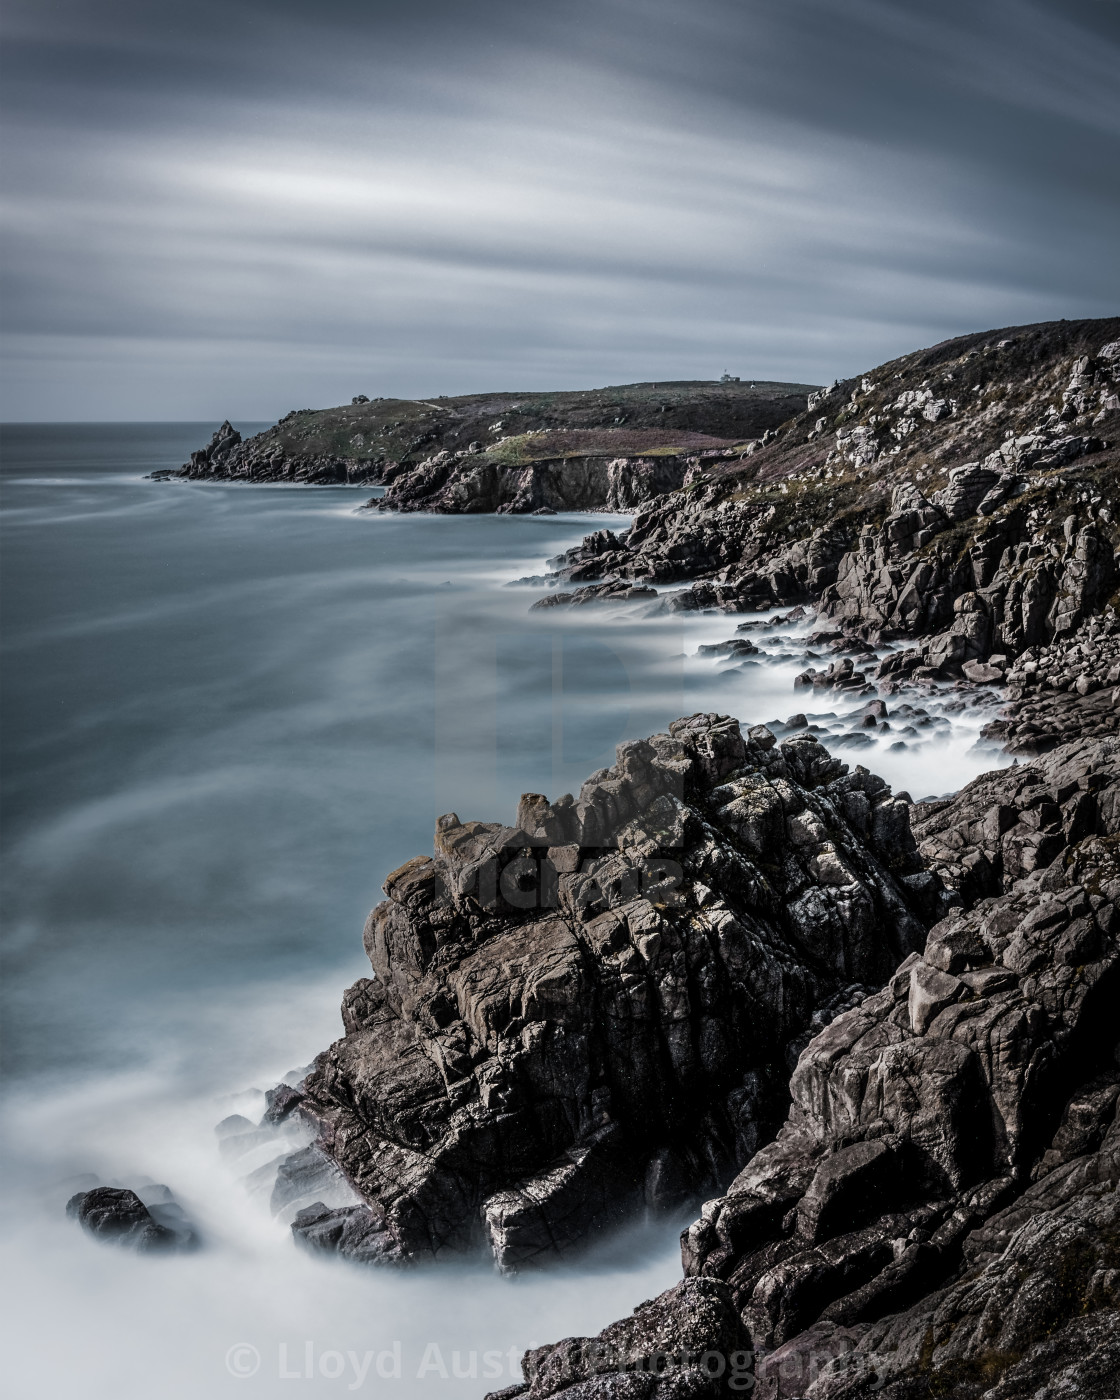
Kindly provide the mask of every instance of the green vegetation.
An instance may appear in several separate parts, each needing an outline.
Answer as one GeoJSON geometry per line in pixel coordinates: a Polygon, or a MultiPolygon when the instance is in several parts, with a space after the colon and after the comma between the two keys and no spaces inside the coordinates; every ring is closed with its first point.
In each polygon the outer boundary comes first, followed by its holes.
{"type": "Polygon", "coordinates": [[[329,456],[372,461],[417,461],[439,450],[461,451],[478,442],[492,461],[516,465],[553,456],[655,454],[659,456],[748,443],[800,412],[813,386],[778,382],[734,383],[681,381],[614,386],[600,390],[521,394],[492,393],[427,400],[378,399],[328,409],[295,411],[262,435],[293,456],[329,456]],[[571,442],[549,443],[549,437],[572,438],[571,442]],[[600,435],[580,440],[580,434],[600,435]]]}

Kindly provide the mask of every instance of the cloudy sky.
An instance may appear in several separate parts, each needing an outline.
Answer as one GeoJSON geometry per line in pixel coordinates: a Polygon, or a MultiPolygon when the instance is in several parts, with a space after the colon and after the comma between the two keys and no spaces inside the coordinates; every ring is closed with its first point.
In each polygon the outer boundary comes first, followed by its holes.
{"type": "Polygon", "coordinates": [[[1036,320],[1115,314],[1120,306],[1120,3],[1116,0],[212,0],[7,0],[5,24],[5,420],[274,418],[291,408],[347,401],[353,393],[412,395],[742,374],[819,383],[957,333],[1036,320]]]}

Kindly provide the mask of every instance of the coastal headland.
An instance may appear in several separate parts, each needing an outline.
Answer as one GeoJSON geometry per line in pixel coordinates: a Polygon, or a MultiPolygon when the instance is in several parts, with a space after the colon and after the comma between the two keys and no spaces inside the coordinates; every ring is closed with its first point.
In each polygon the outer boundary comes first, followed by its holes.
{"type": "MultiPolygon", "coordinates": [[[[755,1393],[774,1398],[1107,1396],[1120,1387],[1120,1081],[1115,1010],[1120,968],[1120,319],[1019,327],[959,338],[810,393],[776,424],[692,419],[688,428],[724,442],[663,444],[683,475],[637,502],[616,490],[611,506],[636,512],[628,531],[596,531],[539,578],[540,606],[615,606],[747,616],[792,607],[817,616],[808,642],[830,661],[799,676],[799,693],[863,699],[867,724],[886,724],[890,707],[949,693],[990,713],[985,735],[1019,759],[938,800],[917,800],[830,753],[799,716],[773,728],[718,714],[696,714],[626,745],[574,795],[526,794],[509,826],[441,816],[432,849],[392,873],[364,931],[371,972],[343,995],[343,1034],[298,1082],[274,1090],[264,1124],[227,1124],[223,1151],[301,1119],[310,1139],[280,1167],[273,1196],[303,1246],[365,1262],[401,1264],[482,1249],[506,1272],[548,1264],[637,1213],[700,1212],[682,1237],[683,1282],[593,1338],[569,1338],[526,1355],[524,1381],[503,1397],[646,1400],[739,1393],[747,1366],[755,1393]]],[[[556,509],[533,492],[562,456],[534,457],[577,432],[624,432],[623,423],[512,433],[494,447],[456,440],[395,471],[380,467],[387,509],[556,509]]],[[[247,456],[227,434],[184,474],[221,476],[247,456]]],[[[761,619],[746,617],[725,648],[749,661],[761,619]]]]}

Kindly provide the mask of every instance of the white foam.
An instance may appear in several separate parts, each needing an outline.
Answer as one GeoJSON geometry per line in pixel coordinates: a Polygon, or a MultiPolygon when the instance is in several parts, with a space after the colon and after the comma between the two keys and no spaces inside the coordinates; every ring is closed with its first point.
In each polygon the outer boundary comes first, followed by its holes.
{"type": "Polygon", "coordinates": [[[330,1038],[323,1009],[337,1001],[337,987],[324,982],[309,986],[283,985],[232,998],[200,1019],[195,1044],[208,1043],[204,1064],[164,1063],[141,1070],[30,1087],[6,1103],[9,1181],[18,1187],[24,1206],[5,1213],[1,1227],[7,1261],[4,1310],[13,1340],[5,1357],[6,1392],[14,1396],[111,1396],[116,1400],[274,1393],[279,1380],[300,1379],[299,1394],[473,1395],[515,1383],[523,1350],[563,1335],[592,1333],[678,1278],[677,1221],[626,1230],[576,1264],[512,1280],[499,1277],[480,1260],[401,1271],[357,1267],[297,1250],[286,1227],[270,1217],[264,1200],[250,1200],[238,1175],[256,1162],[225,1167],[218,1158],[214,1121],[237,1110],[255,1118],[264,1104],[259,1092],[219,1093],[216,1081],[274,1083],[286,1050],[308,1054],[330,1038]],[[89,1240],[62,1212],[69,1173],[93,1171],[109,1184],[166,1183],[201,1231],[205,1246],[195,1254],[145,1258],[89,1240]],[[231,1373],[254,1354],[261,1368],[250,1379],[231,1373]],[[376,1357],[390,1370],[400,1356],[400,1376],[378,1377],[376,1357]],[[374,1361],[361,1386],[353,1387],[367,1351],[374,1361]]]}

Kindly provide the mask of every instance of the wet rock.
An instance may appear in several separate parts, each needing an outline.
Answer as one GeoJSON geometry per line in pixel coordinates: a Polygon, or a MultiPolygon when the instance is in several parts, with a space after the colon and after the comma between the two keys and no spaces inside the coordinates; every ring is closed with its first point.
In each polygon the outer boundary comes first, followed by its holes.
{"type": "Polygon", "coordinates": [[[950,801],[925,803],[911,809],[910,820],[923,857],[946,885],[958,891],[964,903],[1006,892],[1019,878],[1044,871],[1073,842],[1106,832],[1114,821],[1120,795],[1116,775],[1118,739],[1085,740],[1062,747],[1031,764],[982,775],[950,801]]]}
{"type": "MultiPolygon", "coordinates": [[[[371,914],[364,938],[374,974],[347,992],[342,1013],[347,1034],[319,1059],[304,1083],[300,1114],[318,1127],[317,1152],[327,1154],[375,1217],[313,1222],[315,1238],[347,1251],[361,1232],[361,1257],[442,1257],[484,1239],[501,1269],[524,1268],[575,1249],[591,1231],[641,1209],[671,1209],[718,1186],[773,1130],[785,1107],[786,1047],[800,1040],[816,1012],[843,988],[874,983],[922,940],[938,899],[905,881],[920,870],[905,806],[868,773],[851,773],[808,734],[777,741],[765,727],[746,735],[729,719],[702,714],[673,724],[668,733],[619,746],[616,765],[589,778],[577,797],[523,796],[514,827],[440,818],[433,857],[411,861],[386,879],[387,900],[371,914]]],[[[305,1209],[323,1199],[310,1184],[291,1195],[305,1209]]]]}
{"type": "MultiPolygon", "coordinates": [[[[1035,813],[1042,831],[1064,804],[1089,794],[1096,805],[1087,827],[1054,821],[1057,848],[1047,866],[994,869],[989,886],[950,911],[878,991],[832,1020],[802,1051],[791,1080],[792,1106],[785,1124],[681,1238],[686,1277],[722,1281],[749,1336],[761,1394],[813,1400],[908,1400],[937,1393],[963,1397],[1110,1396],[1120,1377],[1120,1121],[1114,1002],[1120,979],[1120,743],[1100,740],[1068,746],[1026,768],[986,775],[955,798],[929,804],[930,837],[999,842],[1035,813]]],[[[675,1306],[672,1290],[658,1300],[666,1311],[675,1306]]]]}
{"type": "Polygon", "coordinates": [[[698,647],[697,654],[701,656],[723,656],[734,658],[760,654],[758,647],[745,638],[731,640],[714,644],[705,644],[698,647]]]}
{"type": "Polygon", "coordinates": [[[517,1392],[532,1400],[565,1394],[585,1400],[679,1396],[714,1397],[727,1394],[732,1381],[737,1389],[751,1383],[754,1362],[747,1337],[724,1285],[712,1279],[687,1279],[666,1295],[641,1304],[630,1317],[611,1325],[593,1338],[577,1337],[527,1353],[522,1363],[527,1385],[517,1392]]]}
{"type": "Polygon", "coordinates": [[[857,671],[851,658],[829,664],[825,671],[817,671],[810,668],[796,677],[794,683],[795,687],[830,690],[831,689],[860,693],[873,689],[869,684],[867,674],[862,671],[857,671]]]}
{"type": "Polygon", "coordinates": [[[1003,668],[974,660],[967,660],[962,663],[961,668],[966,678],[976,684],[992,684],[999,683],[1003,678],[1003,668]]]}
{"type": "Polygon", "coordinates": [[[292,1233],[296,1242],[313,1253],[340,1255],[360,1263],[403,1263],[399,1245],[386,1224],[384,1217],[362,1203],[332,1208],[319,1200],[297,1212],[292,1222],[292,1233]]]}
{"type": "Polygon", "coordinates": [[[287,1084],[282,1084],[266,1092],[266,1110],[262,1123],[273,1125],[281,1123],[292,1113],[297,1110],[304,1096],[300,1090],[287,1084]]]}
{"type": "Polygon", "coordinates": [[[146,1188],[147,1204],[137,1192],[127,1188],[96,1186],[71,1197],[66,1206],[67,1215],[78,1222],[87,1233],[102,1242],[130,1248],[142,1253],[176,1252],[193,1248],[198,1244],[197,1234],[167,1188],[162,1186],[146,1188]]]}
{"type": "Polygon", "coordinates": [[[655,589],[618,580],[609,580],[603,583],[585,586],[572,592],[559,592],[546,595],[531,605],[534,610],[560,606],[580,606],[599,603],[646,602],[655,600],[658,596],[655,589]]]}
{"type": "Polygon", "coordinates": [[[319,1145],[312,1143],[281,1159],[274,1173],[269,1205],[273,1215],[289,1222],[310,1203],[337,1208],[360,1204],[361,1200],[346,1180],[336,1163],[319,1145]]]}

